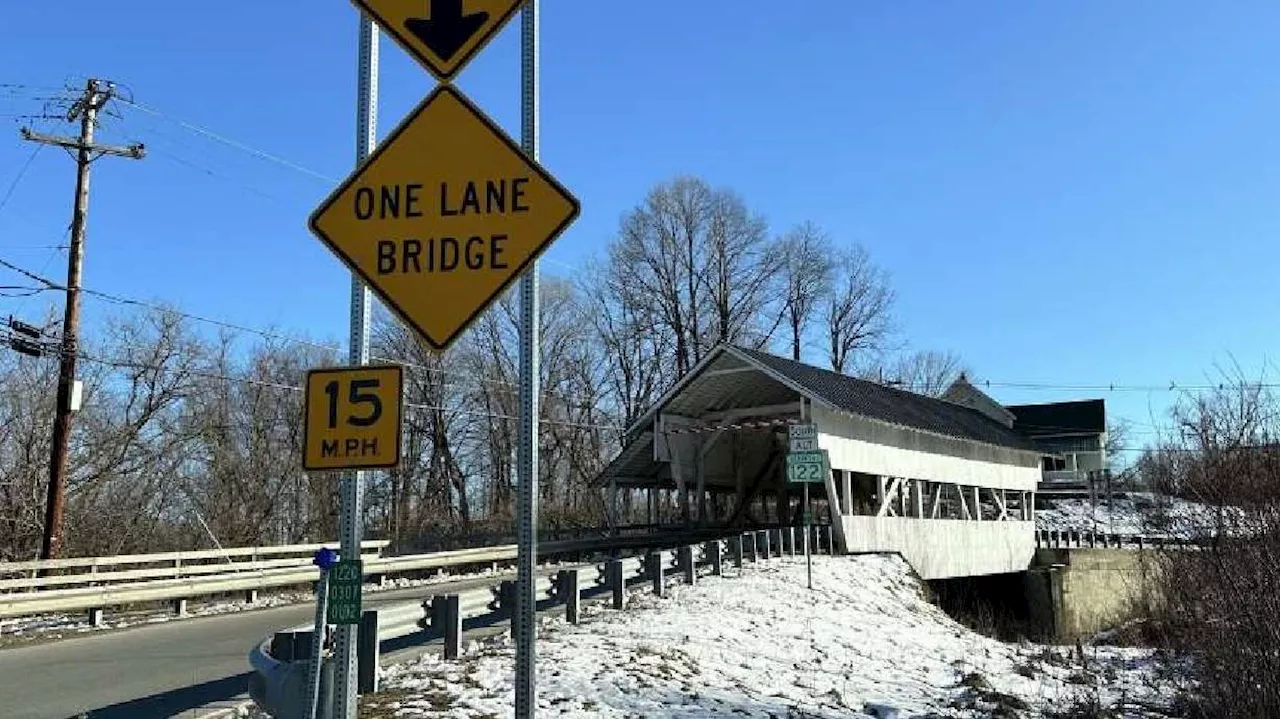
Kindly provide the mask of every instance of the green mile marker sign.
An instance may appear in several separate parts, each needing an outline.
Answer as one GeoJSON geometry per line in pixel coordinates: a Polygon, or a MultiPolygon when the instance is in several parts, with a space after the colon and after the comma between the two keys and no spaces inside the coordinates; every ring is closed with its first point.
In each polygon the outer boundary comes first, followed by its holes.
{"type": "Polygon", "coordinates": [[[328,594],[327,623],[337,625],[359,624],[362,608],[362,560],[341,560],[330,569],[328,579],[328,594]]]}

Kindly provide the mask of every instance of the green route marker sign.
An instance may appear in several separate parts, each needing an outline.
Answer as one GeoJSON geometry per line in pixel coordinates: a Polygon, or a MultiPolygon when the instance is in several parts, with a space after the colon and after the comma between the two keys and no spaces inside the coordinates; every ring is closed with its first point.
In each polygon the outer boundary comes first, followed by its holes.
{"type": "Polygon", "coordinates": [[[329,570],[328,581],[328,594],[327,623],[337,625],[350,625],[359,623],[362,611],[362,560],[341,560],[329,570]]]}
{"type": "Polygon", "coordinates": [[[818,450],[814,451],[790,452],[786,459],[786,474],[787,482],[793,484],[824,483],[827,475],[829,464],[826,450],[818,450]]]}

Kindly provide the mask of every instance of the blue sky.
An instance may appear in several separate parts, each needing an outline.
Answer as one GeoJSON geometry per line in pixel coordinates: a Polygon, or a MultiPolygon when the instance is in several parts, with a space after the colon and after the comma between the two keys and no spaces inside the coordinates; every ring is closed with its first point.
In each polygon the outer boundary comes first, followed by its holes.
{"type": "MultiPolygon", "coordinates": [[[[892,276],[903,335],[914,347],[956,350],[984,379],[1063,385],[1201,383],[1232,356],[1253,373],[1276,352],[1280,211],[1280,5],[1264,0],[1215,4],[1186,1],[887,3],[834,0],[789,3],[783,12],[763,0],[604,2],[600,0],[543,0],[543,162],[583,203],[583,216],[549,253],[548,272],[567,274],[607,243],[622,216],[656,182],[687,172],[736,190],[779,231],[809,219],[843,242],[861,242],[892,276]]],[[[77,1],[7,7],[0,28],[0,83],[58,87],[90,75],[117,80],[162,117],[126,107],[103,126],[103,140],[147,142],[153,152],[146,161],[103,160],[94,178],[85,284],[90,288],[174,304],[189,312],[336,342],[345,336],[347,282],[344,268],[306,231],[305,217],[352,165],[356,11],[343,0],[93,3],[77,1]],[[184,129],[171,119],[183,119],[312,170],[329,180],[265,161],[184,129]],[[54,7],[92,32],[70,32],[46,19],[54,7]]],[[[0,257],[61,277],[62,257],[36,247],[60,243],[68,223],[73,162],[48,148],[37,155],[0,214],[0,257]]],[[[518,34],[513,23],[456,83],[514,135],[518,130],[518,34]]],[[[379,130],[385,135],[432,86],[430,77],[384,36],[379,130]]],[[[0,87],[0,198],[34,148],[18,139],[19,113],[39,111],[41,90],[0,87]]],[[[1104,392],[1112,412],[1146,424],[1170,400],[1170,392],[1104,392]]],[[[993,392],[1007,402],[1065,400],[1094,392],[1000,389],[993,392]]],[[[40,300],[0,299],[0,314],[40,315],[40,300]]],[[[90,320],[111,308],[91,300],[90,320]]],[[[71,127],[41,120],[40,129],[70,131],[71,127]]]]}

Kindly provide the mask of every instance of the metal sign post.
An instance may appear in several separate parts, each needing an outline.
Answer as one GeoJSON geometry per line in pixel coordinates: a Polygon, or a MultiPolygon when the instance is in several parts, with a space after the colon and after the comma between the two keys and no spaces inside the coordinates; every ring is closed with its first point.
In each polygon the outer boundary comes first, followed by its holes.
{"type": "Polygon", "coordinates": [[[803,509],[803,522],[804,528],[803,549],[806,560],[807,578],[807,584],[809,590],[813,589],[812,558],[810,548],[810,537],[812,530],[812,515],[810,508],[809,483],[803,483],[803,497],[802,501],[803,509]]]}
{"type": "MultiPolygon", "coordinates": [[[[521,303],[519,352],[520,406],[517,454],[518,587],[513,632],[516,642],[516,717],[531,718],[534,710],[534,631],[538,461],[539,323],[537,258],[580,214],[579,202],[538,164],[538,0],[351,0],[366,14],[361,17],[357,169],[310,217],[310,229],[352,269],[351,365],[368,364],[370,288],[432,347],[443,350],[519,276],[521,303]],[[522,4],[522,140],[519,146],[450,83],[455,74],[500,30],[522,4]],[[442,82],[374,152],[374,108],[376,104],[377,34],[373,19],[442,82]]],[[[336,464],[354,454],[365,460],[380,455],[392,443],[369,427],[364,435],[349,427],[336,428],[333,415],[324,414],[313,459],[336,464]]],[[[337,628],[338,719],[353,719],[356,708],[356,632],[351,626],[337,628]]],[[[358,472],[344,475],[341,533],[343,557],[359,556],[362,479],[358,472]]],[[[370,387],[361,386],[345,402],[372,413],[370,387]]],[[[371,414],[351,414],[358,428],[371,414]]]]}
{"type": "Polygon", "coordinates": [[[323,548],[317,551],[313,561],[320,571],[316,592],[316,605],[308,670],[308,687],[306,711],[306,719],[317,719],[322,669],[323,649],[326,625],[329,569],[338,561],[338,554],[331,549],[323,548]]]}
{"type": "MultiPolygon", "coordinates": [[[[533,719],[536,703],[535,673],[536,669],[535,639],[536,603],[534,572],[537,555],[537,527],[538,431],[540,375],[538,264],[534,260],[520,281],[521,319],[519,348],[520,398],[517,457],[517,519],[518,523],[517,604],[513,627],[516,649],[514,715],[516,719],[533,719]]],[[[539,154],[538,131],[539,72],[538,39],[539,0],[527,0],[521,14],[521,67],[522,147],[529,158],[536,162],[539,154]]]]}
{"type": "MultiPolygon", "coordinates": [[[[809,484],[813,482],[823,482],[829,471],[826,451],[818,448],[818,433],[816,425],[811,423],[803,423],[789,426],[789,453],[787,457],[787,479],[789,483],[802,483],[802,522],[804,530],[803,549],[806,561],[807,587],[813,590],[812,559],[810,545],[810,536],[812,532],[812,514],[810,505],[809,484]]],[[[801,412],[803,421],[808,419],[808,403],[802,399],[801,412]]]]}
{"type": "MultiPolygon", "coordinates": [[[[377,83],[379,67],[379,32],[372,20],[361,13],[358,28],[357,115],[356,122],[356,165],[363,163],[376,145],[377,83]]],[[[339,625],[335,634],[335,670],[334,713],[335,719],[355,719],[357,715],[358,687],[357,626],[339,625]]],[[[361,526],[364,472],[347,470],[341,478],[340,548],[343,557],[359,557],[362,531],[361,526]]],[[[370,335],[371,294],[358,275],[352,274],[349,338],[349,364],[357,366],[367,364],[369,359],[370,335]]]]}

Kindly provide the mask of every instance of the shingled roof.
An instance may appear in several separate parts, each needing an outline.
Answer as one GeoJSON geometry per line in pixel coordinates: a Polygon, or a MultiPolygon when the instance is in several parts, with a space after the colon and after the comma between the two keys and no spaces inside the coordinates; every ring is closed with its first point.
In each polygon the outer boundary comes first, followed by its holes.
{"type": "Polygon", "coordinates": [[[1106,431],[1105,404],[1103,399],[1042,404],[1009,406],[1006,408],[1015,415],[1014,429],[1022,433],[1034,437],[1073,434],[1099,434],[1106,431]]]}
{"type": "Polygon", "coordinates": [[[1024,435],[1011,429],[980,412],[957,404],[859,379],[755,350],[733,347],[740,355],[797,385],[816,398],[849,413],[901,426],[909,427],[947,436],[1037,452],[1035,445],[1024,435]]]}

